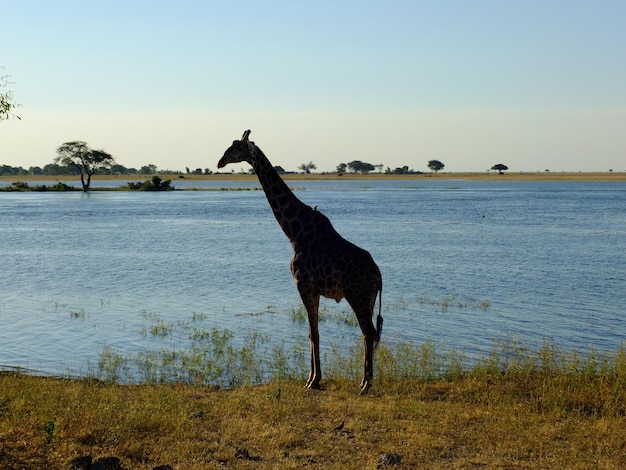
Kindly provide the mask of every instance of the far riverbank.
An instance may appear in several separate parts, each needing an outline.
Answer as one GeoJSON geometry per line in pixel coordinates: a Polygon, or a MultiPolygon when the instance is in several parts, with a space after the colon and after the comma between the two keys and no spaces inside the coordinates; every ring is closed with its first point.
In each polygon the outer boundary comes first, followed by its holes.
{"type": "MultiPolygon", "coordinates": [[[[373,173],[364,175],[347,173],[340,176],[336,173],[286,174],[282,175],[283,179],[288,180],[415,180],[426,179],[459,180],[502,181],[626,181],[626,172],[513,172],[501,174],[490,172],[444,172],[436,174],[432,173],[412,174],[405,175],[373,173]]],[[[170,179],[174,181],[179,179],[192,180],[241,181],[256,180],[256,176],[247,174],[231,174],[221,173],[209,175],[183,174],[158,174],[163,179],[170,179]]],[[[80,179],[75,175],[0,175],[0,181],[75,181],[80,179]]],[[[99,180],[144,180],[150,178],[154,175],[100,175],[96,174],[93,178],[99,180]]]]}

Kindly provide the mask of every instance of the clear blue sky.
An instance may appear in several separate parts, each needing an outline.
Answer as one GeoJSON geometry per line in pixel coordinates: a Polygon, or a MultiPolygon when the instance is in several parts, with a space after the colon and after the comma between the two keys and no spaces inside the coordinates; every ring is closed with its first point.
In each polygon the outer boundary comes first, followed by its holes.
{"type": "Polygon", "coordinates": [[[506,163],[512,171],[626,170],[626,2],[622,0],[417,1],[381,0],[296,2],[292,1],[134,1],[0,0],[1,14],[0,64],[15,83],[11,86],[21,119],[0,123],[0,164],[26,167],[51,163],[57,147],[68,140],[84,140],[92,147],[106,150],[125,166],[157,165],[160,169],[215,168],[224,150],[249,127],[253,138],[274,164],[293,171],[303,162],[314,161],[320,170],[334,170],[338,163],[360,160],[392,167],[407,165],[423,172],[429,159],[441,160],[449,171],[482,171],[497,163],[506,163]]]}

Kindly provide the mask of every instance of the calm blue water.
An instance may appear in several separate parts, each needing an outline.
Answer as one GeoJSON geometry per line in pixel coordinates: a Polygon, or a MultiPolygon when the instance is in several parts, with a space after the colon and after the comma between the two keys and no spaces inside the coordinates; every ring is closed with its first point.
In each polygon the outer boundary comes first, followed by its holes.
{"type": "MultiPolygon", "coordinates": [[[[200,315],[204,328],[232,329],[236,340],[253,331],[271,336],[271,341],[308,345],[306,322],[293,322],[290,312],[300,303],[289,269],[291,247],[272,216],[262,191],[183,191],[163,193],[118,192],[66,193],[0,193],[0,367],[20,366],[52,374],[83,374],[105,348],[126,354],[163,348],[185,348],[185,335],[159,337],[146,332],[158,320],[171,324],[191,322],[200,315]]],[[[553,339],[560,349],[615,351],[626,338],[626,183],[447,181],[299,181],[290,183],[299,198],[328,215],[341,235],[370,251],[383,272],[384,343],[430,341],[474,355],[487,355],[495,340],[515,336],[528,346],[539,346],[544,339],[553,339]]],[[[359,329],[331,319],[321,323],[321,338],[325,349],[359,339],[359,329]]],[[[257,187],[258,183],[227,183],[220,181],[192,185],[257,187]]],[[[349,312],[347,304],[323,301],[329,312],[349,312]]],[[[187,183],[174,181],[178,189],[187,183]]]]}

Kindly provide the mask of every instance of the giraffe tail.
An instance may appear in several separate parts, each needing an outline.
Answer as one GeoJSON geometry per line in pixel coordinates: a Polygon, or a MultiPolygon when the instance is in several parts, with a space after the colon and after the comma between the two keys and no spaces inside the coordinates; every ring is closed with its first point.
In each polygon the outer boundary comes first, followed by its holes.
{"type": "Polygon", "coordinates": [[[379,310],[376,321],[376,331],[377,335],[375,345],[377,346],[380,341],[381,334],[382,332],[383,322],[383,318],[381,314],[382,308],[382,283],[381,283],[378,294],[379,296],[379,310]]]}

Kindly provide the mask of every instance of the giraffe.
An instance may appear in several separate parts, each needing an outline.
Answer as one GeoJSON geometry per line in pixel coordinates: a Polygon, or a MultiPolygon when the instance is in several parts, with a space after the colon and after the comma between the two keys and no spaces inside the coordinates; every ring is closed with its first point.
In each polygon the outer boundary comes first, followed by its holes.
{"type": "Polygon", "coordinates": [[[344,297],[354,312],[363,334],[364,348],[364,374],[361,384],[361,393],[365,393],[371,387],[373,378],[373,353],[380,339],[383,321],[381,314],[382,294],[382,276],[370,253],[346,240],[338,234],[327,217],[316,209],[305,204],[296,197],[279,175],[265,155],[249,138],[251,130],[246,130],[241,140],[235,140],[218,163],[218,169],[230,163],[247,162],[252,166],[261,184],[275,218],[292,245],[294,253],[291,263],[291,271],[308,317],[311,361],[310,373],[305,387],[319,389],[321,377],[318,319],[320,295],[340,302],[344,297]],[[379,296],[379,309],[375,328],[372,319],[377,296],[379,296]]]}

